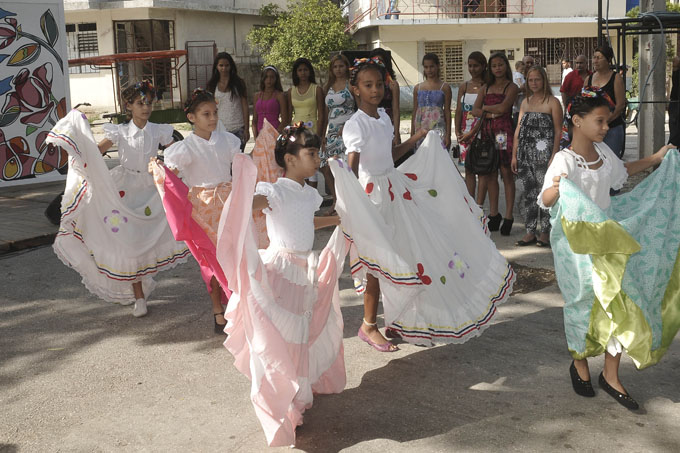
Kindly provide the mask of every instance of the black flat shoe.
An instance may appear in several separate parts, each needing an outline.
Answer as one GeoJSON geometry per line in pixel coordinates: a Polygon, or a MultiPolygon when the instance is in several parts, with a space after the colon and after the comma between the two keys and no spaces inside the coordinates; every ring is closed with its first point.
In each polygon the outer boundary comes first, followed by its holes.
{"type": "Polygon", "coordinates": [[[226,323],[224,324],[219,324],[217,321],[216,317],[219,315],[224,315],[224,311],[220,313],[214,313],[214,330],[216,334],[225,334],[224,330],[226,327],[226,323]]]}
{"type": "Polygon", "coordinates": [[[504,217],[502,226],[500,227],[500,231],[501,235],[508,236],[509,236],[514,222],[514,218],[510,219],[505,218],[504,217]]]}
{"type": "Polygon", "coordinates": [[[572,384],[574,390],[578,395],[586,397],[594,397],[595,393],[590,380],[586,381],[580,378],[576,369],[573,360],[570,367],[570,373],[572,384]]]}
{"type": "Polygon", "coordinates": [[[521,240],[518,241],[514,244],[517,246],[523,247],[538,243],[537,242],[537,238],[535,237],[532,239],[527,241],[521,240]]]}
{"type": "Polygon", "coordinates": [[[498,231],[501,222],[503,218],[501,214],[499,213],[494,216],[488,216],[488,225],[489,231],[498,231]]]}
{"type": "Polygon", "coordinates": [[[639,404],[632,398],[629,395],[621,393],[608,384],[603,375],[603,372],[599,376],[599,385],[602,389],[616,400],[620,404],[630,410],[635,410],[639,409],[639,404]]]}
{"type": "Polygon", "coordinates": [[[536,243],[536,244],[538,247],[542,247],[551,248],[550,242],[546,242],[539,240],[536,243]]]}

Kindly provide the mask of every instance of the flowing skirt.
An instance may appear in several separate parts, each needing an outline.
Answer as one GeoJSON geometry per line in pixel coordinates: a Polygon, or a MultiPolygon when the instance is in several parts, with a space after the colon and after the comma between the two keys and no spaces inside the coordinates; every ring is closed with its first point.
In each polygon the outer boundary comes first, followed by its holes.
{"type": "Polygon", "coordinates": [[[516,275],[489,238],[485,215],[468,194],[463,180],[447,153],[442,153],[439,135],[432,131],[415,154],[398,168],[381,175],[370,176],[359,183],[352,172],[345,171],[346,164],[336,160],[330,163],[335,176],[338,199],[336,207],[342,219],[342,226],[356,248],[356,255],[350,251],[350,262],[355,278],[367,272],[380,278],[386,325],[396,330],[408,342],[429,345],[436,343],[460,343],[480,334],[496,313],[497,305],[509,298],[516,275]],[[391,272],[395,262],[407,263],[408,271],[391,272]],[[393,288],[409,286],[418,291],[410,293],[393,288]],[[388,247],[375,245],[387,243],[388,247]]]}
{"type": "Polygon", "coordinates": [[[140,282],[147,298],[156,286],[152,276],[160,271],[170,269],[187,260],[189,252],[185,245],[175,240],[166,220],[161,202],[150,175],[117,167],[109,171],[99,151],[86,117],[77,110],[73,110],[58,122],[49,134],[47,142],[62,148],[69,153],[69,171],[62,203],[61,223],[53,248],[62,262],[78,271],[86,288],[99,297],[112,302],[123,302],[135,299],[131,283],[140,282]]]}
{"type": "Polygon", "coordinates": [[[677,151],[670,151],[659,168],[630,192],[613,198],[611,206],[606,212],[601,209],[573,183],[564,177],[560,183],[560,197],[551,210],[552,233],[551,240],[558,283],[565,301],[564,312],[565,332],[569,350],[574,358],[581,359],[602,354],[613,337],[617,340],[640,369],[657,363],[665,353],[680,328],[680,161],[677,151]]]}
{"type": "Polygon", "coordinates": [[[338,292],[338,280],[344,264],[348,242],[337,229],[318,258],[314,251],[304,252],[271,248],[258,251],[254,238],[251,219],[252,203],[256,180],[256,168],[246,156],[237,155],[233,163],[234,189],[223,211],[218,234],[217,256],[233,291],[226,313],[228,338],[223,345],[234,355],[236,368],[251,380],[251,400],[270,446],[289,446],[295,444],[295,428],[301,424],[304,410],[312,406],[313,394],[342,392],[346,382],[343,348],[343,325],[338,292]]]}

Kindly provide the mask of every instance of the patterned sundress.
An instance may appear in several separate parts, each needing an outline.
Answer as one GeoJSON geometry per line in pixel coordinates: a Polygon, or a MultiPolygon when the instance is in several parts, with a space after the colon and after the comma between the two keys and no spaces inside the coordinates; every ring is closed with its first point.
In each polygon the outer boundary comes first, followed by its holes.
{"type": "MultiPolygon", "coordinates": [[[[442,141],[442,146],[444,146],[444,140],[446,132],[446,125],[444,107],[444,101],[445,95],[443,90],[444,84],[443,82],[439,90],[418,90],[417,98],[418,102],[416,113],[415,124],[416,130],[424,128],[430,130],[435,130],[440,134],[442,141]]],[[[416,149],[423,142],[423,138],[416,143],[416,149]]]]}
{"type": "MultiPolygon", "coordinates": [[[[500,161],[502,166],[509,166],[512,159],[512,153],[514,134],[514,130],[512,122],[511,112],[509,111],[496,118],[491,119],[488,115],[485,119],[483,127],[487,135],[493,138],[495,144],[495,148],[500,154],[500,161]]],[[[508,82],[504,89],[502,94],[492,93],[487,93],[484,98],[483,104],[489,106],[501,104],[505,98],[505,92],[507,88],[512,82],[508,82]]]]}
{"type": "Polygon", "coordinates": [[[516,180],[518,199],[518,208],[525,221],[527,233],[536,233],[540,215],[540,230],[544,233],[550,233],[550,216],[547,210],[539,208],[536,201],[544,181],[554,144],[554,135],[555,131],[552,117],[549,113],[527,112],[522,116],[519,127],[519,131],[517,155],[517,164],[518,176],[516,180]]]}
{"type": "MultiPolygon", "coordinates": [[[[462,131],[464,134],[469,132],[477,125],[479,118],[472,115],[472,110],[478,95],[477,93],[468,93],[467,88],[468,86],[466,81],[465,92],[461,100],[462,106],[462,131]]],[[[460,158],[461,162],[464,162],[471,142],[462,143],[464,142],[459,142],[460,150],[460,158]]]]}
{"type": "Polygon", "coordinates": [[[328,93],[324,99],[329,111],[328,126],[325,151],[320,151],[321,167],[326,166],[329,158],[339,155],[345,152],[345,146],[341,135],[341,131],[344,124],[352,115],[355,110],[355,101],[349,89],[349,85],[347,83],[342,90],[335,92],[332,86],[329,89],[328,93]]]}

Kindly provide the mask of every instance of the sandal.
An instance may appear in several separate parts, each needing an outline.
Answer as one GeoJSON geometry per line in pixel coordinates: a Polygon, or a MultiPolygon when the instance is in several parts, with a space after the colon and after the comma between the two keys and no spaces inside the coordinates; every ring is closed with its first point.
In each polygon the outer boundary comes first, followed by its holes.
{"type": "Polygon", "coordinates": [[[535,237],[532,239],[527,241],[523,240],[520,240],[515,243],[516,246],[518,246],[522,247],[532,245],[537,243],[538,242],[536,237],[535,237]]]}
{"type": "Polygon", "coordinates": [[[551,248],[551,246],[550,242],[546,242],[539,240],[536,241],[536,246],[539,247],[544,247],[551,248]]]}
{"type": "Polygon", "coordinates": [[[222,316],[224,315],[224,311],[219,313],[214,313],[214,330],[216,334],[221,334],[225,333],[224,330],[226,327],[226,323],[224,324],[219,324],[217,321],[217,316],[221,315],[222,316]]]}
{"type": "MultiPolygon", "coordinates": [[[[372,341],[362,330],[360,325],[358,332],[358,337],[363,341],[367,343],[375,349],[381,352],[396,352],[399,348],[395,345],[393,343],[389,342],[382,344],[378,344],[372,341]]],[[[369,326],[376,326],[376,323],[369,323],[364,320],[362,322],[369,326]]]]}

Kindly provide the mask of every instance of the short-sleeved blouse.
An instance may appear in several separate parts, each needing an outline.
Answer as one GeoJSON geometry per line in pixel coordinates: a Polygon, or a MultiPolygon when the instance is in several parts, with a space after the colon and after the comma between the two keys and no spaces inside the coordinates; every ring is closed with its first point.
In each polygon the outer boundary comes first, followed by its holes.
{"type": "Polygon", "coordinates": [[[213,131],[209,141],[191,133],[184,140],[174,144],[164,151],[165,165],[170,168],[179,170],[179,175],[188,187],[214,187],[221,183],[231,182],[231,166],[234,155],[240,152],[240,139],[231,133],[213,131]]]}
{"type": "Polygon", "coordinates": [[[156,157],[159,145],[166,145],[172,142],[173,126],[166,124],[159,124],[147,122],[144,128],[140,129],[132,121],[125,124],[106,124],[103,126],[105,137],[117,146],[121,165],[126,169],[146,174],[149,161],[151,157],[156,157]]]}
{"type": "Polygon", "coordinates": [[[553,160],[546,173],[543,186],[537,200],[540,207],[547,208],[543,203],[542,198],[543,192],[552,186],[554,177],[566,174],[568,179],[578,185],[601,209],[605,210],[609,207],[611,200],[609,192],[611,188],[617,190],[622,188],[628,177],[628,172],[623,163],[605,143],[593,143],[599,156],[598,160],[594,162],[586,162],[583,157],[568,149],[564,149],[554,155],[553,160]],[[604,162],[598,169],[592,169],[588,168],[597,163],[600,159],[604,162]]]}
{"type": "Polygon", "coordinates": [[[392,155],[392,141],[394,133],[394,128],[389,117],[383,108],[378,108],[379,118],[374,118],[359,109],[345,124],[343,130],[343,139],[346,149],[346,153],[357,152],[362,154],[359,163],[359,177],[363,178],[372,175],[381,175],[386,173],[394,167],[392,155]]]}
{"type": "Polygon", "coordinates": [[[267,196],[269,207],[263,210],[266,215],[267,234],[270,240],[270,246],[289,250],[295,252],[307,252],[312,249],[314,241],[314,214],[319,208],[323,200],[317,190],[308,185],[302,185],[288,178],[283,177],[278,179],[275,183],[259,182],[256,187],[255,194],[267,196]]]}

